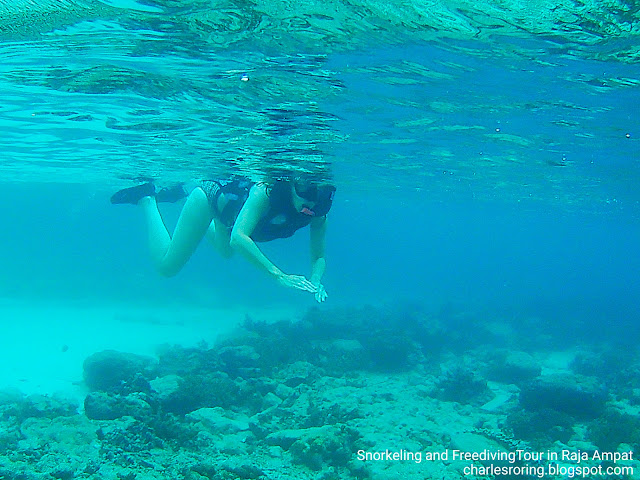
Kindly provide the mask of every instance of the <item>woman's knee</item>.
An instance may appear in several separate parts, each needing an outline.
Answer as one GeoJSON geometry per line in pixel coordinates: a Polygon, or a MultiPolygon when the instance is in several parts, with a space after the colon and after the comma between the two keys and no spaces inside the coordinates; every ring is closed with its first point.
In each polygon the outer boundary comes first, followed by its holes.
{"type": "Polygon", "coordinates": [[[170,278],[175,276],[179,273],[182,268],[182,265],[178,266],[174,265],[164,265],[162,264],[157,266],[158,273],[162,276],[166,278],[170,278]]]}
{"type": "Polygon", "coordinates": [[[199,204],[206,205],[210,209],[210,204],[209,199],[206,194],[204,190],[200,187],[195,187],[192,191],[189,196],[189,200],[193,202],[197,202],[199,204]]]}

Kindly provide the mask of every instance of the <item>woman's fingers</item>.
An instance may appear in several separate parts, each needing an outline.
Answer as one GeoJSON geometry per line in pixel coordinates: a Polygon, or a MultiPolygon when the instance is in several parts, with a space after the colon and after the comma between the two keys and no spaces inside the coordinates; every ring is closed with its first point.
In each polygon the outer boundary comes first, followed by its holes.
{"type": "Polygon", "coordinates": [[[286,275],[279,278],[280,283],[285,286],[302,290],[314,293],[315,297],[318,302],[323,302],[327,296],[325,289],[321,284],[316,285],[314,284],[303,276],[299,275],[286,275]]]}
{"type": "Polygon", "coordinates": [[[302,276],[303,281],[302,283],[304,291],[305,290],[314,293],[317,291],[317,287],[310,282],[310,281],[303,277],[302,276]]]}
{"type": "Polygon", "coordinates": [[[320,303],[324,302],[328,296],[325,289],[324,289],[323,285],[319,284],[317,287],[317,292],[316,290],[315,296],[316,300],[320,303]]]}
{"type": "Polygon", "coordinates": [[[303,276],[291,275],[289,277],[290,281],[289,285],[295,288],[315,293],[317,291],[317,287],[313,285],[313,284],[303,276]]]}

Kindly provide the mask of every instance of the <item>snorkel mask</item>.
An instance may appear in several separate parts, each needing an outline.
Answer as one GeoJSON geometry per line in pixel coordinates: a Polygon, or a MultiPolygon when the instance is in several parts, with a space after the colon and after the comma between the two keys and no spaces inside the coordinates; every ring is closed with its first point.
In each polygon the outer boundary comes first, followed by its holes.
{"type": "MultiPolygon", "coordinates": [[[[317,185],[313,184],[301,184],[297,182],[294,182],[294,189],[297,196],[312,203],[316,204],[318,200],[318,189],[317,185]]],[[[313,217],[317,214],[308,206],[303,204],[303,207],[300,211],[302,214],[313,217]]]]}

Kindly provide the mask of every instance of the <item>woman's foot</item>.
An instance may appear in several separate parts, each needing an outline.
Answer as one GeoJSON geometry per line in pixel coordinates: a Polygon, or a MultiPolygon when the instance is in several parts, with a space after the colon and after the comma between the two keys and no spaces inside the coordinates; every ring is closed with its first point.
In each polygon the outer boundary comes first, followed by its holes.
{"type": "Polygon", "coordinates": [[[111,204],[132,204],[137,205],[142,198],[150,196],[155,196],[155,186],[150,182],[139,185],[123,189],[115,193],[111,198],[111,204]]]}
{"type": "Polygon", "coordinates": [[[171,187],[166,187],[159,190],[156,195],[156,201],[159,202],[170,203],[174,203],[188,196],[181,183],[176,185],[171,187]]]}
{"type": "Polygon", "coordinates": [[[152,182],[148,182],[143,184],[123,189],[115,193],[111,198],[111,204],[138,204],[141,199],[145,197],[155,197],[157,202],[162,203],[174,203],[186,197],[187,193],[182,184],[178,184],[171,187],[165,187],[156,192],[156,188],[152,182]]]}

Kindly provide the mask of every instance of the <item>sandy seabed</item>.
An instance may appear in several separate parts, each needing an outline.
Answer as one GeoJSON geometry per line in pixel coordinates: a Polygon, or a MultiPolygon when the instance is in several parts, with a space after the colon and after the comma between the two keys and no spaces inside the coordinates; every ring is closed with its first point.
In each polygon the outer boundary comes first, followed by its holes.
{"type": "Polygon", "coordinates": [[[26,394],[57,394],[81,402],[87,390],[82,383],[82,369],[85,358],[100,350],[113,350],[155,356],[158,347],[168,344],[186,347],[213,343],[220,335],[229,332],[249,315],[268,321],[295,316],[295,312],[282,308],[253,310],[241,307],[213,308],[196,307],[139,305],[119,303],[96,305],[88,305],[76,302],[61,303],[47,302],[37,303],[3,298],[0,302],[0,318],[3,324],[0,339],[0,390],[17,389],[26,394]]]}

